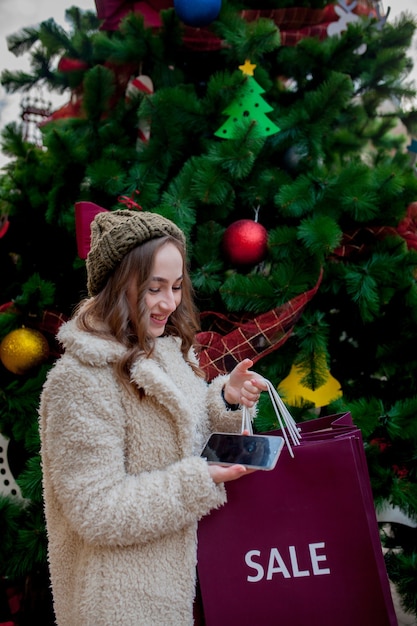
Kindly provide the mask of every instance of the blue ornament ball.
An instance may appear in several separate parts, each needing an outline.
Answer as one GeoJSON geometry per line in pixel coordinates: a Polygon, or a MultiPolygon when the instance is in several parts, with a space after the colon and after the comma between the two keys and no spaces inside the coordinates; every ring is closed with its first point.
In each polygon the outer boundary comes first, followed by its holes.
{"type": "Polygon", "coordinates": [[[221,7],[221,0],[174,0],[174,8],[180,20],[186,25],[194,27],[202,27],[207,25],[213,21],[218,17],[221,7]]]}

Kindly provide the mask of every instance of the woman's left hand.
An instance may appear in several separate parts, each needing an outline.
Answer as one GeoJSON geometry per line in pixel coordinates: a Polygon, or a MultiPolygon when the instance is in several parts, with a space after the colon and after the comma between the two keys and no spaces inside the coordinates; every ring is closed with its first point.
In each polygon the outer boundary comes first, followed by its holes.
{"type": "Polygon", "coordinates": [[[259,399],[260,393],[267,390],[267,385],[263,377],[249,369],[254,363],[249,359],[245,359],[235,367],[230,374],[229,380],[224,387],[224,399],[230,404],[241,404],[250,408],[254,406],[259,399]]]}

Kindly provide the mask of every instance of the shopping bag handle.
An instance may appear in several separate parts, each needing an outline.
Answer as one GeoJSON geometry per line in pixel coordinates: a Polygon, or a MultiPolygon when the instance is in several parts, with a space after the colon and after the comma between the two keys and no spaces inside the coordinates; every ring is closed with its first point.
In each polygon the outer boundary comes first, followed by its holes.
{"type": "MultiPolygon", "coordinates": [[[[300,445],[301,437],[301,433],[294,419],[289,412],[272,383],[268,380],[264,378],[264,381],[267,385],[267,389],[280,427],[282,431],[282,435],[284,439],[289,452],[292,458],[294,458],[294,454],[288,437],[288,433],[294,447],[300,445]]],[[[248,435],[253,435],[253,430],[252,423],[249,411],[247,407],[243,404],[242,413],[242,419],[241,432],[246,431],[248,435]]]]}

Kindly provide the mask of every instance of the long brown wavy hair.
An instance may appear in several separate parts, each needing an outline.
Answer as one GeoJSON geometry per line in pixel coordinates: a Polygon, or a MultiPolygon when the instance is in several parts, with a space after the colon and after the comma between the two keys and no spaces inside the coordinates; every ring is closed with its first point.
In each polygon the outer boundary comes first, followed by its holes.
{"type": "Polygon", "coordinates": [[[179,250],[183,260],[182,298],[177,308],[170,316],[164,334],[180,337],[181,341],[181,351],[184,358],[199,376],[204,377],[203,371],[194,363],[189,361],[188,354],[194,343],[196,333],[199,329],[198,316],[194,303],[192,284],[188,272],[184,247],[181,241],[169,235],[148,241],[136,247],[125,256],[109,277],[103,289],[95,296],[80,303],[76,311],[78,325],[81,329],[101,337],[118,341],[126,347],[127,351],[115,365],[116,375],[125,386],[132,389],[130,381],[130,369],[135,360],[142,355],[150,358],[155,344],[154,338],[148,334],[150,314],[145,302],[145,296],[150,283],[156,254],[165,244],[172,243],[179,250]],[[137,290],[136,310],[132,310],[127,293],[134,283],[137,290]]]}

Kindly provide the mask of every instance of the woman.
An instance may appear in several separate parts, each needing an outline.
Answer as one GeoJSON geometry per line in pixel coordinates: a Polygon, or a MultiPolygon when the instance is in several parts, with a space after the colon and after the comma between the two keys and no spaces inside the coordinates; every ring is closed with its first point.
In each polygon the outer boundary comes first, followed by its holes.
{"type": "Polygon", "coordinates": [[[50,372],[41,397],[40,416],[42,468],[50,570],[57,626],[185,626],[193,623],[192,609],[195,590],[196,532],[198,519],[226,502],[224,482],[239,478],[247,472],[243,466],[223,467],[209,464],[199,455],[211,430],[239,431],[241,422],[240,403],[252,408],[266,387],[261,377],[248,370],[252,362],[246,359],[227,376],[220,376],[207,385],[193,350],[197,322],[185,260],[185,237],[175,224],[157,214],[124,210],[97,214],[91,229],[91,247],[87,260],[88,298],[80,304],[72,320],[61,327],[58,337],[65,351],[50,372]]]}

